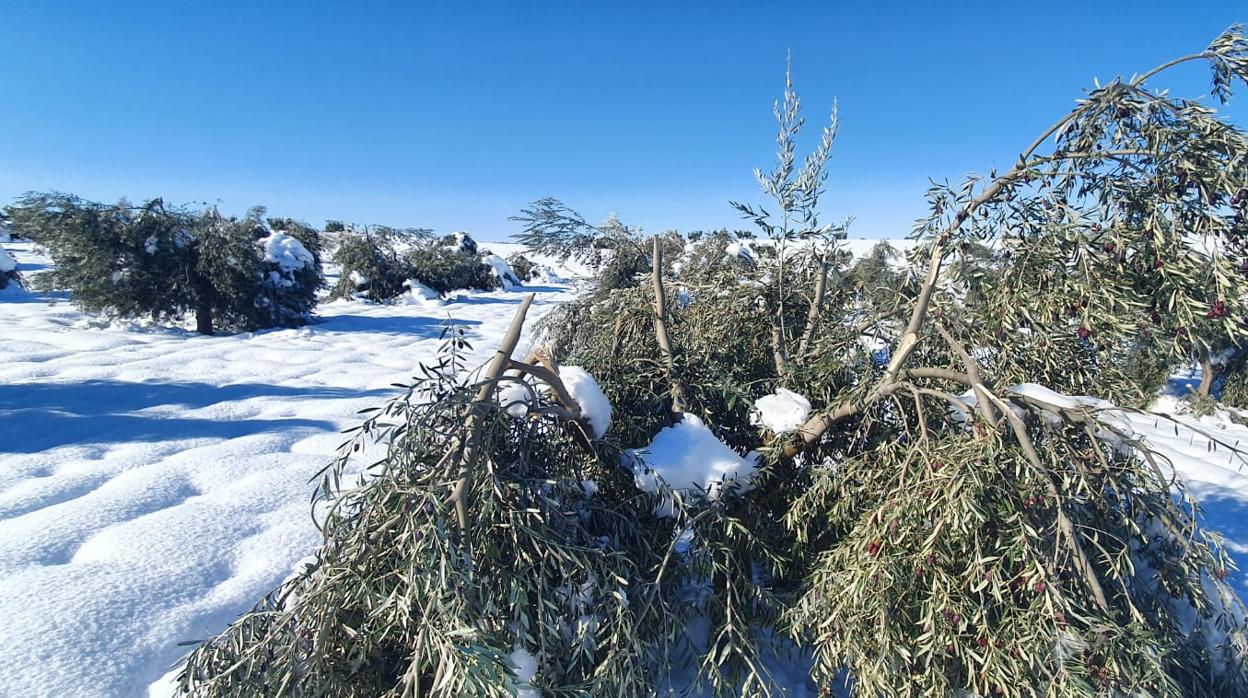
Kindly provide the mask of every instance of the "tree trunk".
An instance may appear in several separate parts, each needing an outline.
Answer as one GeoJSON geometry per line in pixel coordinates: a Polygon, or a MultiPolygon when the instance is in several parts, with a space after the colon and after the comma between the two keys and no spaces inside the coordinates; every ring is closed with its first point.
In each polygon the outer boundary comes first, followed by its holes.
{"type": "Polygon", "coordinates": [[[211,308],[204,306],[198,306],[195,312],[196,326],[196,330],[199,334],[206,335],[213,335],[213,325],[211,308]]]}
{"type": "Polygon", "coordinates": [[[1218,370],[1213,364],[1208,351],[1202,349],[1199,353],[1199,360],[1201,368],[1201,380],[1197,392],[1200,397],[1211,397],[1211,392],[1213,384],[1218,374],[1218,370]]]}

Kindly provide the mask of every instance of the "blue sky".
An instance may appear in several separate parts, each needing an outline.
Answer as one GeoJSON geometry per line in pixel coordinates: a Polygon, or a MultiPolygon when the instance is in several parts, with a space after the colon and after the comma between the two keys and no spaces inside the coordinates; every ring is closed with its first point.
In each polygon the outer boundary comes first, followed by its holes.
{"type": "MultiPolygon", "coordinates": [[[[1094,78],[1145,70],[1171,57],[1198,51],[1230,23],[1248,20],[1248,2],[970,2],[948,3],[717,2],[299,3],[117,2],[81,4],[0,0],[0,204],[28,190],[56,189],[102,200],[162,196],[174,202],[215,202],[228,212],[241,212],[253,204],[318,224],[327,218],[472,231],[482,239],[502,239],[516,230],[507,218],[536,197],[555,195],[594,221],[616,210],[624,222],[653,230],[745,226],[727,201],[761,201],[751,169],[770,166],[773,155],[772,101],[780,94],[789,49],[812,144],[835,96],[840,98],[842,129],[833,153],[823,215],[829,220],[855,214],[854,237],[899,237],[922,212],[928,178],[952,178],[1011,162],[1017,151],[1068,108],[1094,78]]],[[[1208,93],[1204,68],[1183,71],[1165,84],[1187,97],[1208,93]]]]}

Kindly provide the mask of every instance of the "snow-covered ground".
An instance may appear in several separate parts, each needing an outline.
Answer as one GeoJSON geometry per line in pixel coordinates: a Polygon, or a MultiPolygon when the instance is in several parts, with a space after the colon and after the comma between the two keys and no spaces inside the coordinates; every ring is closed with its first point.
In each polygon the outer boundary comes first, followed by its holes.
{"type": "MultiPolygon", "coordinates": [[[[495,348],[523,292],[462,293],[445,302],[384,306],[342,301],[319,306],[321,322],[303,328],[204,338],[183,331],[99,323],[64,302],[11,287],[0,292],[0,626],[0,696],[141,696],[188,648],[178,645],[218,631],[288,575],[298,560],[314,550],[320,537],[308,513],[314,474],[324,466],[342,439],[338,431],[361,421],[356,411],[385,401],[418,364],[433,357],[447,316],[463,326],[481,361],[495,348]]],[[[1131,425],[1171,459],[1206,507],[1206,523],[1223,534],[1240,567],[1248,566],[1248,475],[1223,447],[1212,450],[1207,438],[1159,417],[1132,415],[1131,425]]],[[[1226,442],[1248,446],[1248,430],[1222,415],[1199,420],[1182,417],[1226,442]]],[[[529,323],[573,292],[561,284],[525,288],[538,294],[529,323]]],[[[28,278],[47,264],[28,244],[4,243],[28,278]]],[[[503,257],[518,249],[517,245],[481,243],[503,257]]],[[[1237,573],[1233,583],[1248,597],[1244,573],[1237,573]]],[[[1160,408],[1175,409],[1175,401],[1162,399],[1160,408]]]]}

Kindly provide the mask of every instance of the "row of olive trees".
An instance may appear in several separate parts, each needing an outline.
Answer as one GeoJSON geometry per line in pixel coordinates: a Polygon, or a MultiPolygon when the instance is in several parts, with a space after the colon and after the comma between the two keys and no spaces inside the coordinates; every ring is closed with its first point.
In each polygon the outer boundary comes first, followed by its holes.
{"type": "Polygon", "coordinates": [[[397,229],[378,226],[367,229],[353,230],[344,229],[337,233],[336,248],[332,260],[340,270],[339,280],[329,294],[334,298],[360,298],[381,302],[393,300],[418,283],[439,294],[444,294],[457,289],[492,290],[510,283],[519,284],[523,280],[515,275],[508,276],[507,268],[490,264],[491,255],[478,249],[477,243],[463,232],[440,238],[427,229],[397,229]]]}
{"type": "MultiPolygon", "coordinates": [[[[321,266],[322,254],[329,248],[342,273],[330,297],[360,297],[378,301],[390,301],[415,282],[442,294],[455,289],[490,289],[523,281],[501,260],[479,253],[475,242],[464,233],[439,239],[426,230],[351,226],[330,220],[324,234],[294,219],[267,217],[259,206],[240,218],[222,216],[215,208],[197,210],[154,199],[135,206],[125,201],[107,205],[60,193],[30,193],[5,210],[5,234],[37,243],[49,250],[55,265],[35,277],[41,287],[69,290],[71,300],[85,310],[119,318],[146,318],[156,323],[176,322],[193,317],[198,333],[296,326],[309,320],[325,282],[321,266]]],[[[526,259],[516,258],[528,278],[534,271],[526,259]]],[[[4,282],[17,275],[4,270],[4,282]]]]}

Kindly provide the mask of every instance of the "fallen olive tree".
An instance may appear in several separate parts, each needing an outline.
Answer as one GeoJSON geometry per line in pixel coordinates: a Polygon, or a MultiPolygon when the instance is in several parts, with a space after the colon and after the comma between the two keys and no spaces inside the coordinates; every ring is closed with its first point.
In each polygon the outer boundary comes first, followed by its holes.
{"type": "MultiPolygon", "coordinates": [[[[647,284],[633,262],[628,283],[606,284],[547,316],[538,349],[523,361],[513,358],[529,301],[523,302],[502,345],[479,374],[465,371],[463,335],[451,331],[441,354],[396,400],[370,414],[324,476],[320,501],[325,539],[313,562],[189,657],[179,679],[189,695],[500,696],[529,691],[550,695],[651,695],[667,689],[677,674],[718,695],[778,695],[778,661],[796,651],[814,684],[829,692],[846,677],[855,696],[1248,695],[1244,607],[1226,581],[1231,564],[1167,459],[1131,430],[1128,413],[1098,399],[1068,397],[1069,390],[1115,398],[1124,385],[1116,358],[1137,322],[1117,315],[1164,297],[1162,326],[1206,319],[1211,293],[1237,314],[1234,245],[1207,248],[1243,183],[1244,137],[1208,110],[1145,87],[1168,67],[1196,60],[1211,64],[1218,95],[1248,76],[1248,39],[1234,27],[1203,52],[1099,88],[1026,148],[1010,171],[932,193],[932,215],[918,227],[920,243],[895,291],[863,293],[837,253],[843,226],[820,224],[816,212],[836,120],[804,163],[793,159],[800,105],[790,82],[781,105],[778,166],[760,179],[775,211],[738,205],[768,240],[706,255],[653,240],[647,284]],[[716,468],[683,479],[663,461],[676,434],[697,435],[679,465],[693,468],[717,452],[716,468]],[[972,285],[957,257],[975,242],[987,245],[998,268],[972,285]],[[573,364],[594,375],[612,410],[609,429],[574,382],[573,364]],[[1097,325],[1069,309],[1084,299],[1108,318],[1097,325]],[[361,472],[357,459],[379,443],[386,455],[361,472]],[[1106,230],[1126,256],[1097,256],[1106,230]],[[1137,257],[1154,265],[1155,276],[1127,274],[1137,257]],[[1214,292],[1195,282],[1208,268],[1214,292]]],[[[554,225],[568,251],[595,236],[554,225]]],[[[1187,334],[1171,334],[1167,352],[1200,351],[1187,334]]],[[[1248,457],[1206,435],[1218,458],[1248,457]]]]}

